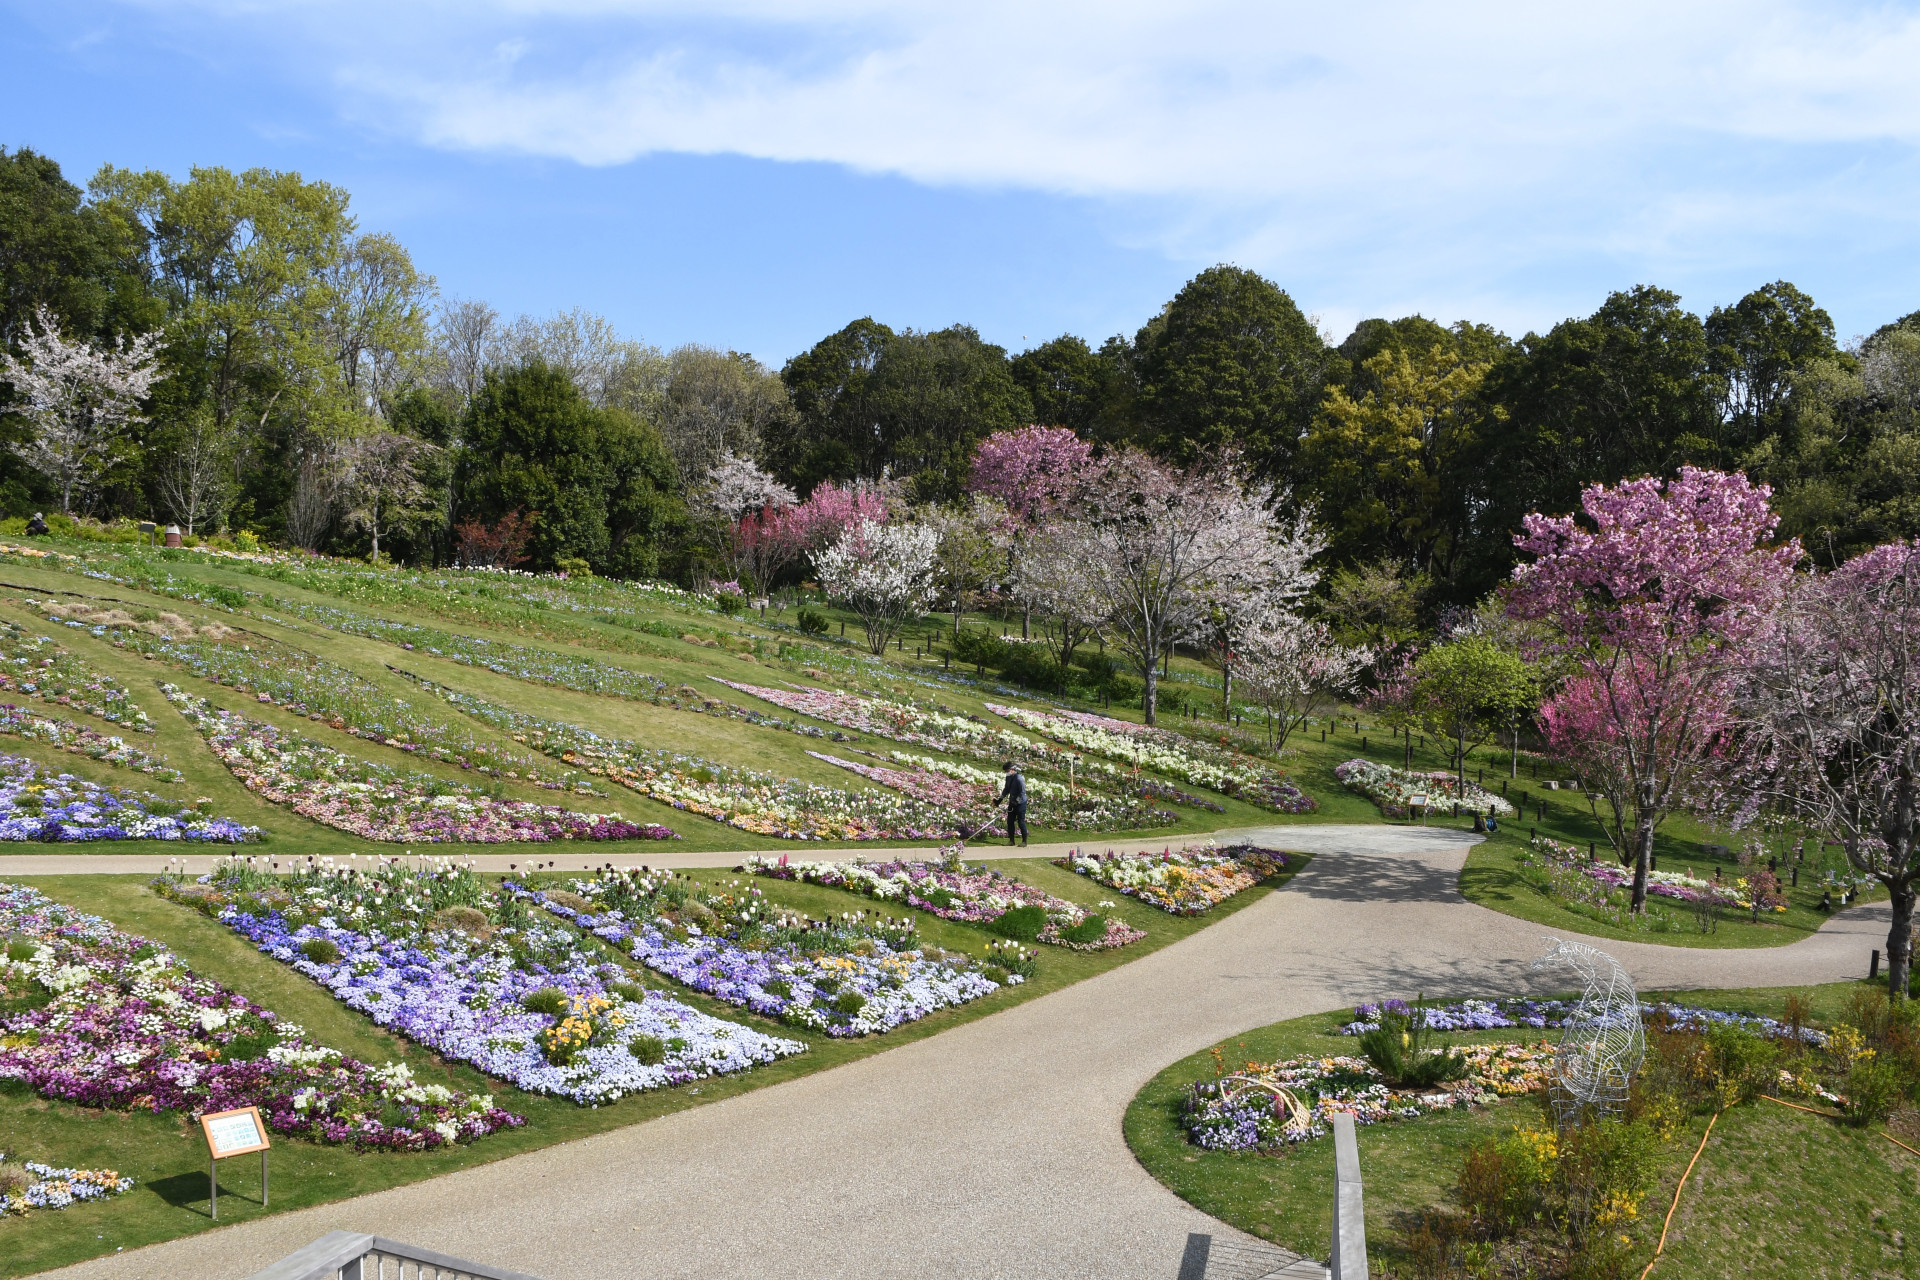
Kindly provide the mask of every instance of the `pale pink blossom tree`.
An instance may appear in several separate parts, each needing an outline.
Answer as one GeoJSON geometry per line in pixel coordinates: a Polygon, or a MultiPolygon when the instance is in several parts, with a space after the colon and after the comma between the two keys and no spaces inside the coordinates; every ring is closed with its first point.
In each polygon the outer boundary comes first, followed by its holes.
{"type": "Polygon", "coordinates": [[[1159,663],[1177,642],[1197,637],[1215,619],[1223,601],[1285,594],[1304,576],[1310,585],[1310,560],[1321,544],[1304,520],[1283,521],[1274,514],[1275,496],[1268,487],[1249,486],[1226,458],[1187,470],[1174,469],[1137,450],[1125,450],[1087,468],[1075,497],[1060,515],[1060,526],[1073,541],[1073,562],[1116,645],[1143,675],[1143,716],[1149,725],[1156,721],[1159,663]]]}
{"type": "Polygon", "coordinates": [[[131,427],[145,420],[139,406],[165,374],[154,365],[161,341],[157,331],[106,348],[64,338],[53,313],[42,305],[21,341],[24,359],[0,349],[0,380],[12,383],[18,400],[11,410],[27,417],[35,426],[31,439],[20,447],[24,459],[61,489],[62,511],[71,514],[74,495],[99,481],[114,464],[131,427]]]}
{"type": "Polygon", "coordinates": [[[1371,649],[1341,645],[1330,626],[1289,609],[1270,609],[1251,617],[1241,634],[1238,661],[1247,691],[1266,711],[1269,745],[1283,751],[1288,737],[1314,715],[1335,709],[1342,698],[1352,693],[1373,659],[1371,649]]]}
{"type": "Polygon", "coordinates": [[[997,498],[1019,521],[1033,522],[1055,509],[1077,489],[1092,458],[1092,447],[1067,428],[1033,425],[992,433],[977,446],[971,472],[970,489],[997,498]]]}
{"type": "Polygon", "coordinates": [[[1767,546],[1778,520],[1767,505],[1771,490],[1742,476],[1687,467],[1670,483],[1648,478],[1588,487],[1581,496],[1585,523],[1571,516],[1528,515],[1515,545],[1535,558],[1515,570],[1507,605],[1517,617],[1547,623],[1545,647],[1572,667],[1570,676],[1541,712],[1551,743],[1606,795],[1617,820],[1607,829],[1619,857],[1634,867],[1632,910],[1643,912],[1655,830],[1673,809],[1688,802],[1702,771],[1713,764],[1728,724],[1728,695],[1746,643],[1767,623],[1803,554],[1798,542],[1767,546]]]}
{"type": "Polygon", "coordinates": [[[1739,705],[1752,749],[1748,756],[1755,798],[1794,813],[1842,846],[1851,865],[1885,885],[1891,894],[1892,920],[1887,945],[1890,990],[1896,997],[1909,991],[1916,882],[1920,882],[1920,541],[1879,546],[1831,572],[1801,579],[1742,671],[1739,705]]]}
{"type": "Polygon", "coordinates": [[[938,533],[925,525],[911,522],[884,524],[868,519],[845,529],[832,545],[812,556],[815,571],[822,588],[861,618],[871,653],[880,655],[905,623],[925,614],[938,597],[938,533]]]}
{"type": "Polygon", "coordinates": [[[794,534],[809,548],[817,551],[830,546],[848,529],[864,522],[887,523],[892,512],[893,498],[884,487],[866,481],[844,483],[826,482],[817,485],[804,502],[793,508],[787,518],[792,522],[794,534]]]}

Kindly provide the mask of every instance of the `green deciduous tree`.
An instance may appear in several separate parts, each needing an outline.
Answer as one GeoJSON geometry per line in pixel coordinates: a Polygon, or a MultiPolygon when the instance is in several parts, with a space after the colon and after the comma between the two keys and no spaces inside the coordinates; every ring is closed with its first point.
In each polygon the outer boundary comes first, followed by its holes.
{"type": "Polygon", "coordinates": [[[1470,635],[1427,649],[1414,663],[1407,677],[1401,704],[1403,714],[1426,731],[1451,742],[1461,795],[1465,795],[1465,762],[1467,753],[1497,732],[1533,711],[1540,695],[1532,672],[1524,661],[1485,636],[1470,635]]]}

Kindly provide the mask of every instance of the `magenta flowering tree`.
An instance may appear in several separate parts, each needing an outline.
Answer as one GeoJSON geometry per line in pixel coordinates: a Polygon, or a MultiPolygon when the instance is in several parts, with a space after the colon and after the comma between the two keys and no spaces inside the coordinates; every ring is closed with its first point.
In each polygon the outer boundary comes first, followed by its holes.
{"type": "Polygon", "coordinates": [[[1702,777],[1718,760],[1728,726],[1731,685],[1748,641],[1767,624],[1803,554],[1798,542],[1768,546],[1778,521],[1768,505],[1771,490],[1740,475],[1687,467],[1671,482],[1648,478],[1588,487],[1581,496],[1584,518],[1531,514],[1515,542],[1535,559],[1517,568],[1507,594],[1510,613],[1547,624],[1545,644],[1572,672],[1541,710],[1551,743],[1608,799],[1613,817],[1606,830],[1617,854],[1634,867],[1632,910],[1644,911],[1654,832],[1668,814],[1691,800],[1702,777]]]}
{"type": "Polygon", "coordinates": [[[844,531],[866,522],[885,523],[891,514],[892,502],[888,493],[880,486],[864,481],[844,483],[824,482],[816,486],[805,501],[787,511],[783,517],[791,523],[793,535],[807,548],[818,551],[836,542],[844,531]]]}
{"type": "Polygon", "coordinates": [[[1743,721],[1756,735],[1755,766],[1746,771],[1756,797],[1797,814],[1843,847],[1851,865],[1887,886],[1893,906],[1887,947],[1890,991],[1896,996],[1907,992],[1912,966],[1911,938],[1920,862],[1920,541],[1879,546],[1834,570],[1799,581],[1762,643],[1756,644],[1743,674],[1739,703],[1743,721]]]}
{"type": "Polygon", "coordinates": [[[1057,508],[1075,490],[1092,458],[1092,447],[1067,428],[1030,425],[1019,429],[995,432],[978,444],[969,481],[971,490],[997,498],[1016,518],[1030,523],[1057,508]]]}

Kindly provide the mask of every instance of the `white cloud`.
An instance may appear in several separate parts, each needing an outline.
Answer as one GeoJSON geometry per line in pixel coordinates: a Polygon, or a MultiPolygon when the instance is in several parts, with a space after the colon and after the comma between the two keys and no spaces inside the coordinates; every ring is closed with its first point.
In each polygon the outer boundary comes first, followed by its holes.
{"type": "Polygon", "coordinates": [[[1014,3],[930,4],[474,0],[470,3],[272,6],[217,0],[147,0],[150,7],[213,13],[282,47],[285,58],[327,78],[349,118],[442,148],[531,154],[613,166],[653,152],[729,153],[780,161],[821,161],[937,184],[1033,189],[1110,203],[1135,237],[1179,258],[1237,257],[1253,266],[1342,255],[1348,279],[1391,274],[1402,297],[1420,298],[1424,281],[1503,271],[1586,257],[1652,266],[1758,252],[1757,246],[1911,215],[1920,114],[1920,18],[1910,5],[1624,0],[1611,4],[1014,3]]]}

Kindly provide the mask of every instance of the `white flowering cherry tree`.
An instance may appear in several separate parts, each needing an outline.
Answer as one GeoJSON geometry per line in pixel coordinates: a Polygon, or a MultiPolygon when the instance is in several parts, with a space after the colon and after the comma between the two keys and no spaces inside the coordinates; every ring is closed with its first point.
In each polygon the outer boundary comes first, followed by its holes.
{"type": "Polygon", "coordinates": [[[860,617],[871,652],[880,655],[907,622],[926,614],[938,597],[939,532],[920,523],[883,524],[867,518],[847,528],[834,543],[811,557],[816,576],[829,597],[843,604],[860,617]]]}
{"type": "Polygon", "coordinates": [[[61,489],[62,511],[70,514],[74,496],[101,480],[113,465],[131,426],[145,420],[139,405],[165,375],[154,366],[161,338],[154,332],[106,348],[64,338],[53,312],[42,306],[21,342],[24,359],[0,349],[0,379],[12,384],[18,401],[11,409],[28,418],[34,425],[33,437],[20,448],[23,458],[61,489]]]}

